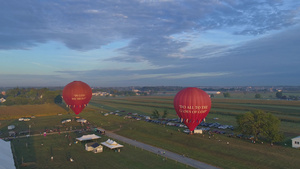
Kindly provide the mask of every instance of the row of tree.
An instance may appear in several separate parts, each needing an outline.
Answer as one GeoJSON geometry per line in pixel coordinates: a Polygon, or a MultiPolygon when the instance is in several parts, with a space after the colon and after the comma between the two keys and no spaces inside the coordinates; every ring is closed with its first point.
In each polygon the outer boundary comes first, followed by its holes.
{"type": "Polygon", "coordinates": [[[283,95],[282,90],[281,92],[277,92],[276,95],[277,98],[281,99],[285,99],[286,101],[286,99],[293,100],[299,100],[300,98],[299,96],[290,95],[290,96],[283,95]]]}
{"type": "Polygon", "coordinates": [[[41,89],[33,88],[14,88],[14,89],[7,90],[5,95],[3,95],[1,96],[7,100],[3,103],[1,104],[8,105],[18,105],[35,104],[54,103],[62,103],[62,99],[60,93],[61,95],[61,90],[58,90],[52,91],[47,88],[39,88],[41,89]]]}

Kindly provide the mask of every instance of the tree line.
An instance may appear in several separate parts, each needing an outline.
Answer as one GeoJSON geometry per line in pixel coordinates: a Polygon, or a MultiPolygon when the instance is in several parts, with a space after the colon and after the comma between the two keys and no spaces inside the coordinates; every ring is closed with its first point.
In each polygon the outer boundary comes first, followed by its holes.
{"type": "Polygon", "coordinates": [[[54,91],[47,88],[39,88],[41,89],[33,88],[16,88],[8,90],[7,90],[5,95],[1,94],[0,97],[1,99],[2,97],[6,99],[6,101],[2,103],[1,104],[9,106],[12,105],[18,105],[35,104],[54,103],[62,103],[61,90],[56,90],[54,91]]]}
{"type": "Polygon", "coordinates": [[[290,96],[283,95],[282,90],[281,92],[277,92],[276,95],[277,98],[287,100],[299,100],[300,97],[298,96],[292,95],[288,95],[290,96]]]}

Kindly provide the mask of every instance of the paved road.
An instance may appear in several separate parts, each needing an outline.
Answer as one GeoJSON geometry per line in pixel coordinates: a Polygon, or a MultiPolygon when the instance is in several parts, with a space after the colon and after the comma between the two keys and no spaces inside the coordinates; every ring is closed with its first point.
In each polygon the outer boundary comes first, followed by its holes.
{"type": "Polygon", "coordinates": [[[106,131],[106,135],[112,138],[122,141],[126,143],[143,149],[154,153],[156,154],[158,153],[162,156],[166,157],[166,158],[174,160],[179,162],[190,166],[195,168],[202,169],[217,169],[217,167],[201,162],[193,159],[189,158],[183,156],[166,150],[149,145],[121,136],[109,131],[106,131]]]}

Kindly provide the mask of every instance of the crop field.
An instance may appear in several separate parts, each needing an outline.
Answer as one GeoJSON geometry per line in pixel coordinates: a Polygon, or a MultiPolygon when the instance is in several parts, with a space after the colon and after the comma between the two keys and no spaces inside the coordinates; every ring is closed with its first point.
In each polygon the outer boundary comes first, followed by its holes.
{"type": "MultiPolygon", "coordinates": [[[[257,142],[255,145],[250,140],[234,137],[228,137],[229,134],[236,131],[226,130],[227,134],[211,134],[205,133],[201,135],[188,135],[182,132],[183,128],[153,123],[142,120],[138,120],[126,118],[127,113],[151,116],[153,110],[157,109],[161,114],[164,110],[168,110],[168,114],[167,118],[177,118],[176,112],[173,108],[173,96],[141,96],[137,97],[123,97],[117,98],[97,97],[93,97],[88,107],[79,116],[86,119],[95,127],[101,127],[107,130],[113,131],[117,134],[180,154],[216,166],[223,168],[297,168],[300,164],[298,158],[300,155],[300,150],[291,148],[291,138],[300,135],[300,106],[299,101],[240,99],[212,98],[212,108],[205,122],[217,122],[223,124],[236,126],[236,116],[251,110],[260,109],[273,114],[281,119],[281,130],[286,136],[285,141],[281,144],[276,144],[272,146],[268,143],[257,142]],[[119,115],[110,114],[110,112],[115,112],[120,110],[119,115]],[[105,112],[110,115],[104,116],[105,112]]],[[[68,145],[76,137],[81,135],[78,133],[69,133],[71,136],[71,141],[65,138],[65,134],[57,135],[59,134],[49,135],[45,138],[38,134],[47,129],[51,130],[58,129],[62,132],[67,132],[71,129],[84,129],[88,127],[74,121],[64,125],[59,122],[65,118],[75,119],[76,115],[65,109],[60,107],[58,111],[65,111],[61,116],[57,116],[57,112],[52,115],[37,117],[28,122],[20,122],[16,119],[6,120],[1,120],[0,131],[3,133],[1,137],[6,136],[7,130],[7,125],[14,124],[17,131],[27,130],[28,126],[31,125],[31,133],[39,135],[34,137],[16,139],[12,141],[14,147],[16,159],[21,168],[42,168],[46,168],[44,164],[49,164],[53,168],[60,166],[63,168],[89,168],[93,165],[105,166],[104,168],[146,168],[189,168],[172,160],[163,161],[161,157],[155,154],[144,151],[126,144],[123,150],[119,153],[108,151],[97,154],[85,151],[82,144],[76,144],[68,145]],[[67,160],[70,155],[75,159],[74,164],[67,160]],[[22,161],[30,166],[25,167],[21,167],[22,161]],[[55,159],[51,162],[50,157],[52,153],[55,159]],[[112,160],[118,158],[123,159],[118,161],[112,160]],[[136,158],[138,162],[134,162],[136,158]]],[[[98,141],[104,141],[108,138],[104,136],[98,141]]],[[[17,115],[22,117],[25,115],[17,115]]]]}
{"type": "Polygon", "coordinates": [[[7,120],[16,119],[22,117],[42,116],[56,115],[59,114],[65,114],[67,113],[66,109],[62,108],[62,107],[55,104],[43,104],[41,105],[26,105],[6,106],[0,106],[0,120],[7,120]]]}
{"type": "MultiPolygon", "coordinates": [[[[212,108],[206,119],[209,122],[225,122],[230,125],[236,125],[235,119],[237,115],[254,110],[259,109],[273,114],[279,118],[282,122],[281,130],[286,133],[292,137],[299,135],[300,131],[300,101],[275,100],[241,99],[235,99],[213,98],[212,101],[212,108]],[[212,119],[214,118],[218,118],[218,121],[212,119]],[[287,126],[295,126],[292,128],[287,126]]],[[[146,115],[151,115],[153,110],[157,109],[159,112],[163,112],[163,110],[168,110],[169,113],[168,118],[177,118],[176,112],[173,107],[173,96],[167,96],[166,97],[160,96],[154,97],[146,96],[139,97],[113,98],[96,97],[91,101],[90,105],[97,106],[101,109],[106,111],[106,112],[118,110],[125,110],[126,112],[139,113],[146,115]]],[[[290,137],[286,138],[289,139],[290,137]]]]}
{"type": "MultiPolygon", "coordinates": [[[[212,109],[206,119],[207,122],[218,122],[222,124],[226,124],[236,126],[236,115],[257,109],[260,109],[271,113],[280,118],[282,122],[280,128],[286,137],[282,145],[278,145],[273,147],[268,143],[260,144],[251,144],[249,140],[234,138],[229,138],[225,135],[216,135],[212,138],[208,140],[208,135],[203,134],[203,137],[186,135],[177,132],[177,128],[146,123],[142,121],[134,121],[126,125],[124,120],[117,122],[118,116],[114,116],[102,117],[110,122],[116,121],[112,123],[102,122],[98,125],[103,125],[108,128],[115,129],[120,128],[118,123],[122,123],[122,127],[117,133],[121,135],[135,139],[146,143],[165,148],[171,151],[183,154],[189,154],[191,157],[207,163],[225,168],[283,168],[291,166],[287,168],[297,168],[298,163],[295,158],[300,152],[291,148],[291,138],[299,135],[300,131],[300,106],[299,101],[243,99],[234,99],[214,98],[212,101],[212,109]],[[159,131],[162,127],[165,131],[159,131]],[[182,136],[174,136],[178,134],[182,134],[182,136]],[[294,153],[293,157],[288,153],[294,153]],[[230,146],[225,145],[228,141],[230,146]],[[186,145],[193,145],[195,146],[189,147],[186,145]]],[[[116,98],[110,99],[101,97],[92,99],[91,106],[101,105],[101,112],[108,112],[118,110],[146,115],[151,115],[153,110],[156,109],[160,112],[167,109],[169,113],[168,118],[173,118],[177,116],[173,108],[173,96],[163,97],[164,96],[151,97],[147,97],[136,97],[116,98]]]]}

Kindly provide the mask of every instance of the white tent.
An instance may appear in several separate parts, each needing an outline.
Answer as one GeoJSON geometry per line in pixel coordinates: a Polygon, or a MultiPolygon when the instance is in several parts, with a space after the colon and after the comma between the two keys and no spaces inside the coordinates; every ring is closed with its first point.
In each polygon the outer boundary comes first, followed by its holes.
{"type": "Polygon", "coordinates": [[[10,142],[5,142],[4,140],[0,139],[0,169],[14,169],[16,168],[14,164],[14,161],[12,152],[10,142]]]}
{"type": "Polygon", "coordinates": [[[101,137],[94,134],[89,134],[91,135],[84,135],[81,137],[75,139],[79,141],[84,141],[97,139],[101,138],[101,137]]]}
{"type": "Polygon", "coordinates": [[[101,144],[111,149],[120,148],[125,146],[119,144],[116,142],[112,140],[108,139],[106,142],[102,142],[101,144]]]}
{"type": "Polygon", "coordinates": [[[300,136],[293,138],[292,139],[292,147],[295,148],[300,148],[300,136]]]}
{"type": "Polygon", "coordinates": [[[87,123],[87,120],[85,119],[77,119],[76,122],[83,123],[87,123]]]}
{"type": "Polygon", "coordinates": [[[8,128],[8,130],[11,130],[15,128],[15,125],[9,125],[8,128]]]}

